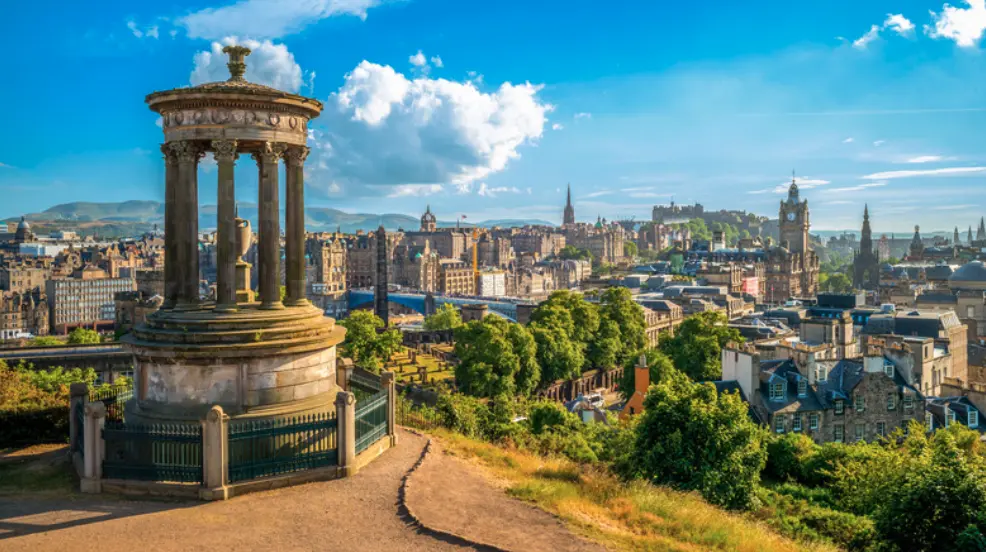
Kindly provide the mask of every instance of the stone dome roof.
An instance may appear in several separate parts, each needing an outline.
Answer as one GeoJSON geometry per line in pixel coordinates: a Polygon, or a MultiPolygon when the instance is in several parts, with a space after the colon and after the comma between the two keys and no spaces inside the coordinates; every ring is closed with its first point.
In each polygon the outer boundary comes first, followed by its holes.
{"type": "Polygon", "coordinates": [[[983,262],[978,260],[967,263],[953,272],[948,278],[950,288],[965,289],[986,290],[986,266],[983,262]]]}
{"type": "Polygon", "coordinates": [[[23,230],[28,231],[32,228],[28,222],[24,216],[22,216],[20,221],[17,227],[17,230],[23,230]]]}

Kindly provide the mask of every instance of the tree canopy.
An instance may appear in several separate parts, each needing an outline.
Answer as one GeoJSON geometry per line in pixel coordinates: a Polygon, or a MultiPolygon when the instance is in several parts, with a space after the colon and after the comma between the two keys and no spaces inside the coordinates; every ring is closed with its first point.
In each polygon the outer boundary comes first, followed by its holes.
{"type": "Polygon", "coordinates": [[[737,330],[728,327],[725,315],[719,312],[708,311],[695,314],[685,319],[676,331],[673,337],[668,334],[661,334],[659,349],[671,358],[676,367],[694,380],[699,381],[715,380],[721,378],[721,349],[730,341],[740,342],[744,340],[737,330]]]}
{"type": "Polygon", "coordinates": [[[424,329],[432,331],[455,329],[463,324],[459,311],[452,303],[444,303],[437,308],[435,313],[425,318],[424,323],[424,329]]]}
{"type": "Polygon", "coordinates": [[[593,260],[593,255],[588,249],[578,248],[571,245],[567,245],[559,251],[557,256],[561,259],[566,260],[593,260]]]}
{"type": "Polygon", "coordinates": [[[749,418],[747,405],[736,393],[720,395],[711,383],[696,384],[679,372],[671,370],[658,385],[652,386],[645,400],[645,410],[637,429],[636,441],[628,467],[631,476],[643,477],[657,484],[671,485],[686,490],[696,490],[708,501],[727,508],[740,509],[751,506],[766,461],[765,432],[749,418]]]}
{"type": "Polygon", "coordinates": [[[341,346],[341,354],[353,359],[355,365],[368,370],[379,372],[383,364],[395,353],[399,350],[402,342],[401,334],[398,330],[390,328],[384,328],[384,323],[382,319],[371,312],[366,310],[357,310],[351,313],[349,317],[339,322],[347,331],[345,340],[341,346]]]}
{"type": "MultiPolygon", "coordinates": [[[[660,383],[672,375],[672,373],[677,371],[673,363],[670,358],[658,349],[648,349],[642,353],[646,359],[649,370],[649,381],[650,385],[655,385],[660,383]]],[[[636,386],[636,372],[635,368],[640,358],[633,359],[624,366],[623,376],[619,383],[619,388],[618,390],[624,399],[628,399],[634,393],[636,386]]]]}
{"type": "Polygon", "coordinates": [[[529,396],[541,379],[541,371],[537,359],[537,346],[534,338],[528,330],[522,326],[492,315],[480,320],[474,320],[457,328],[455,332],[455,353],[460,362],[455,369],[456,382],[460,391],[470,395],[483,397],[510,396],[529,396]]]}
{"type": "Polygon", "coordinates": [[[98,332],[94,330],[82,328],[81,327],[73,330],[69,334],[68,339],[68,343],[73,345],[86,344],[97,344],[101,343],[101,338],[98,332]]]}

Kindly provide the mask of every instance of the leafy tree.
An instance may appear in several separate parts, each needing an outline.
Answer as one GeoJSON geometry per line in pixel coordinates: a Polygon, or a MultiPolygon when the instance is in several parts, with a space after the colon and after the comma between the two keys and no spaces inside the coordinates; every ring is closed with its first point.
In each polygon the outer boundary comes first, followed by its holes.
{"type": "Polygon", "coordinates": [[[634,257],[638,256],[638,248],[636,243],[631,241],[625,241],[624,244],[624,252],[625,256],[634,257]]]}
{"type": "Polygon", "coordinates": [[[600,324],[600,315],[598,307],[594,304],[587,302],[581,294],[565,290],[561,290],[552,293],[547,300],[531,313],[531,321],[551,325],[565,324],[566,329],[570,328],[564,318],[554,307],[558,307],[567,312],[571,320],[570,335],[574,340],[584,344],[593,340],[600,324]]]}
{"type": "Polygon", "coordinates": [[[557,256],[561,259],[566,260],[586,260],[593,261],[593,254],[587,249],[578,248],[571,245],[567,245],[560,250],[557,256]]]}
{"type": "Polygon", "coordinates": [[[538,323],[532,323],[529,328],[536,344],[536,357],[541,370],[541,381],[546,384],[559,380],[568,380],[580,375],[585,360],[582,352],[583,348],[581,344],[576,342],[560,327],[545,326],[538,323]]]}
{"type": "Polygon", "coordinates": [[[41,336],[33,338],[28,342],[28,346],[34,347],[38,347],[59,346],[64,344],[63,341],[53,336],[41,336]]]}
{"type": "Polygon", "coordinates": [[[459,311],[455,306],[450,303],[445,303],[440,305],[434,314],[425,318],[423,327],[427,330],[444,330],[455,329],[463,324],[459,311]]]}
{"type": "Polygon", "coordinates": [[[671,358],[675,366],[694,380],[699,381],[715,380],[721,378],[721,348],[731,341],[741,342],[743,339],[737,330],[728,327],[725,315],[719,312],[708,311],[695,314],[685,319],[673,337],[662,333],[659,348],[671,358]]]}
{"type": "Polygon", "coordinates": [[[610,367],[617,366],[624,346],[620,329],[616,322],[606,319],[601,322],[595,339],[589,344],[587,353],[589,364],[594,367],[610,367]]]}
{"type": "MultiPolygon", "coordinates": [[[[670,358],[658,349],[649,349],[641,353],[645,355],[649,371],[649,379],[650,385],[655,385],[660,383],[669,377],[671,373],[676,371],[676,370],[670,358]]],[[[634,393],[636,386],[635,368],[639,360],[639,354],[637,358],[633,359],[624,366],[623,376],[619,383],[619,390],[624,399],[628,399],[634,393]]]]}
{"type": "Polygon", "coordinates": [[[455,353],[460,362],[455,369],[456,382],[461,391],[470,395],[482,397],[529,395],[540,381],[540,370],[536,356],[536,343],[528,330],[518,324],[508,322],[496,316],[488,316],[482,320],[475,320],[455,329],[455,353]]]}
{"type": "Polygon", "coordinates": [[[98,332],[94,330],[79,327],[70,332],[68,338],[68,343],[72,345],[87,344],[98,344],[102,341],[98,332]]]}
{"type": "Polygon", "coordinates": [[[848,276],[841,272],[831,273],[825,275],[828,277],[823,280],[820,274],[820,285],[827,291],[838,293],[844,293],[851,292],[853,288],[852,282],[848,276]]]}
{"type": "Polygon", "coordinates": [[[744,509],[752,506],[762,470],[766,461],[765,432],[748,417],[748,405],[735,393],[719,394],[711,383],[696,384],[677,371],[671,371],[661,383],[651,387],[644,404],[645,410],[637,429],[635,448],[631,455],[629,475],[646,478],[656,484],[664,484],[688,490],[697,490],[708,502],[734,509],[744,509]]]}
{"type": "Polygon", "coordinates": [[[622,347],[615,357],[617,365],[626,364],[639,351],[643,350],[646,345],[646,323],[642,307],[633,300],[629,289],[621,287],[614,287],[606,290],[601,296],[600,315],[602,320],[611,320],[619,328],[622,347]]]}
{"type": "Polygon", "coordinates": [[[402,342],[401,334],[398,330],[390,328],[384,328],[384,323],[382,319],[371,312],[366,310],[358,310],[353,312],[345,319],[339,323],[347,329],[346,339],[341,346],[342,355],[352,358],[355,364],[362,368],[376,372],[380,371],[383,363],[399,350],[402,342]]]}

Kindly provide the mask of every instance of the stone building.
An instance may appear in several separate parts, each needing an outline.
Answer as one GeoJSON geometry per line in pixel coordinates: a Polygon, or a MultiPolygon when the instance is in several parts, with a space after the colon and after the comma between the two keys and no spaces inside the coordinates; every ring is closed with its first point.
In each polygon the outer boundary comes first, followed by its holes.
{"type": "Polygon", "coordinates": [[[346,273],[347,267],[347,245],[340,235],[333,235],[325,239],[308,239],[308,245],[310,261],[314,268],[314,278],[309,285],[320,285],[320,295],[342,292],[346,291],[347,277],[346,273]]]}
{"type": "Polygon", "coordinates": [[[595,225],[580,223],[565,227],[565,244],[589,251],[592,255],[594,260],[602,263],[615,264],[623,259],[624,253],[625,230],[617,223],[608,224],[600,218],[595,225]]]}
{"type": "Polygon", "coordinates": [[[445,295],[473,295],[476,293],[475,279],[472,267],[463,261],[454,259],[440,259],[438,271],[438,287],[437,291],[445,295]]]}
{"type": "Polygon", "coordinates": [[[865,441],[877,440],[912,421],[922,422],[924,418],[924,398],[912,381],[913,375],[899,369],[892,360],[875,352],[857,360],[846,359],[799,362],[793,359],[761,360],[759,352],[749,344],[731,344],[722,350],[723,377],[721,381],[715,383],[720,392],[739,392],[757,419],[775,433],[803,433],[818,443],[865,441]]]}
{"type": "Polygon", "coordinates": [[[119,292],[134,291],[136,282],[130,278],[107,278],[102,270],[89,266],[76,271],[77,277],[52,279],[46,282],[46,294],[49,305],[49,330],[53,333],[63,334],[76,327],[83,326],[112,326],[116,319],[115,295],[119,292]]]}
{"type": "Polygon", "coordinates": [[[533,254],[539,259],[543,259],[557,255],[568,243],[565,234],[559,233],[555,229],[547,227],[536,227],[528,226],[514,232],[511,237],[511,243],[517,256],[525,254],[533,254]]]}
{"type": "Polygon", "coordinates": [[[0,268],[0,291],[6,291],[16,293],[22,293],[44,288],[46,280],[52,276],[52,264],[49,259],[27,259],[22,258],[4,261],[0,268]]]}
{"type": "Polygon", "coordinates": [[[0,340],[14,339],[28,334],[36,336],[43,336],[49,333],[49,320],[48,307],[46,299],[39,289],[22,293],[14,292],[0,292],[0,340]]]}
{"type": "Polygon", "coordinates": [[[652,302],[650,308],[646,307],[642,307],[645,317],[645,332],[648,347],[656,347],[659,341],[660,335],[665,332],[672,336],[674,335],[677,328],[684,320],[684,310],[678,305],[669,301],[659,301],[657,302],[652,302]]]}
{"type": "Polygon", "coordinates": [[[398,285],[426,292],[437,292],[439,283],[439,265],[440,258],[437,252],[433,251],[430,246],[430,242],[425,241],[424,245],[401,244],[396,247],[393,256],[393,266],[390,276],[392,282],[398,285]]]}
{"type": "Polygon", "coordinates": [[[507,268],[514,262],[515,256],[510,237],[508,235],[498,234],[491,232],[483,232],[480,236],[477,246],[478,248],[478,261],[481,266],[500,268],[507,268]]]}
{"type": "Polygon", "coordinates": [[[783,302],[789,298],[814,297],[818,290],[819,262],[817,254],[812,250],[809,238],[810,220],[807,200],[801,200],[796,182],[792,181],[786,200],[781,201],[779,213],[780,223],[780,246],[769,248],[766,253],[765,266],[766,288],[766,300],[770,303],[783,302]]]}
{"type": "Polygon", "coordinates": [[[665,223],[669,224],[686,222],[693,218],[699,218],[703,216],[704,212],[704,207],[700,204],[681,206],[683,205],[676,205],[673,201],[668,205],[655,205],[652,210],[652,221],[665,223]]]}

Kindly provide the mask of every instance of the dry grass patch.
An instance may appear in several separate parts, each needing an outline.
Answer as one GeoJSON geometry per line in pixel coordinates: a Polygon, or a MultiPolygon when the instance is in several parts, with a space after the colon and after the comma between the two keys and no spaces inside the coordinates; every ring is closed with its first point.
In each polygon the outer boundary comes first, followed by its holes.
{"type": "Polygon", "coordinates": [[[469,439],[457,434],[439,431],[438,435],[449,453],[478,465],[512,496],[530,502],[562,519],[572,530],[613,550],[652,551],[658,550],[679,551],[718,550],[744,552],[829,551],[837,548],[823,545],[804,545],[778,535],[759,523],[708,504],[699,495],[679,492],[641,482],[626,484],[604,470],[579,465],[565,459],[542,457],[469,439]]]}

